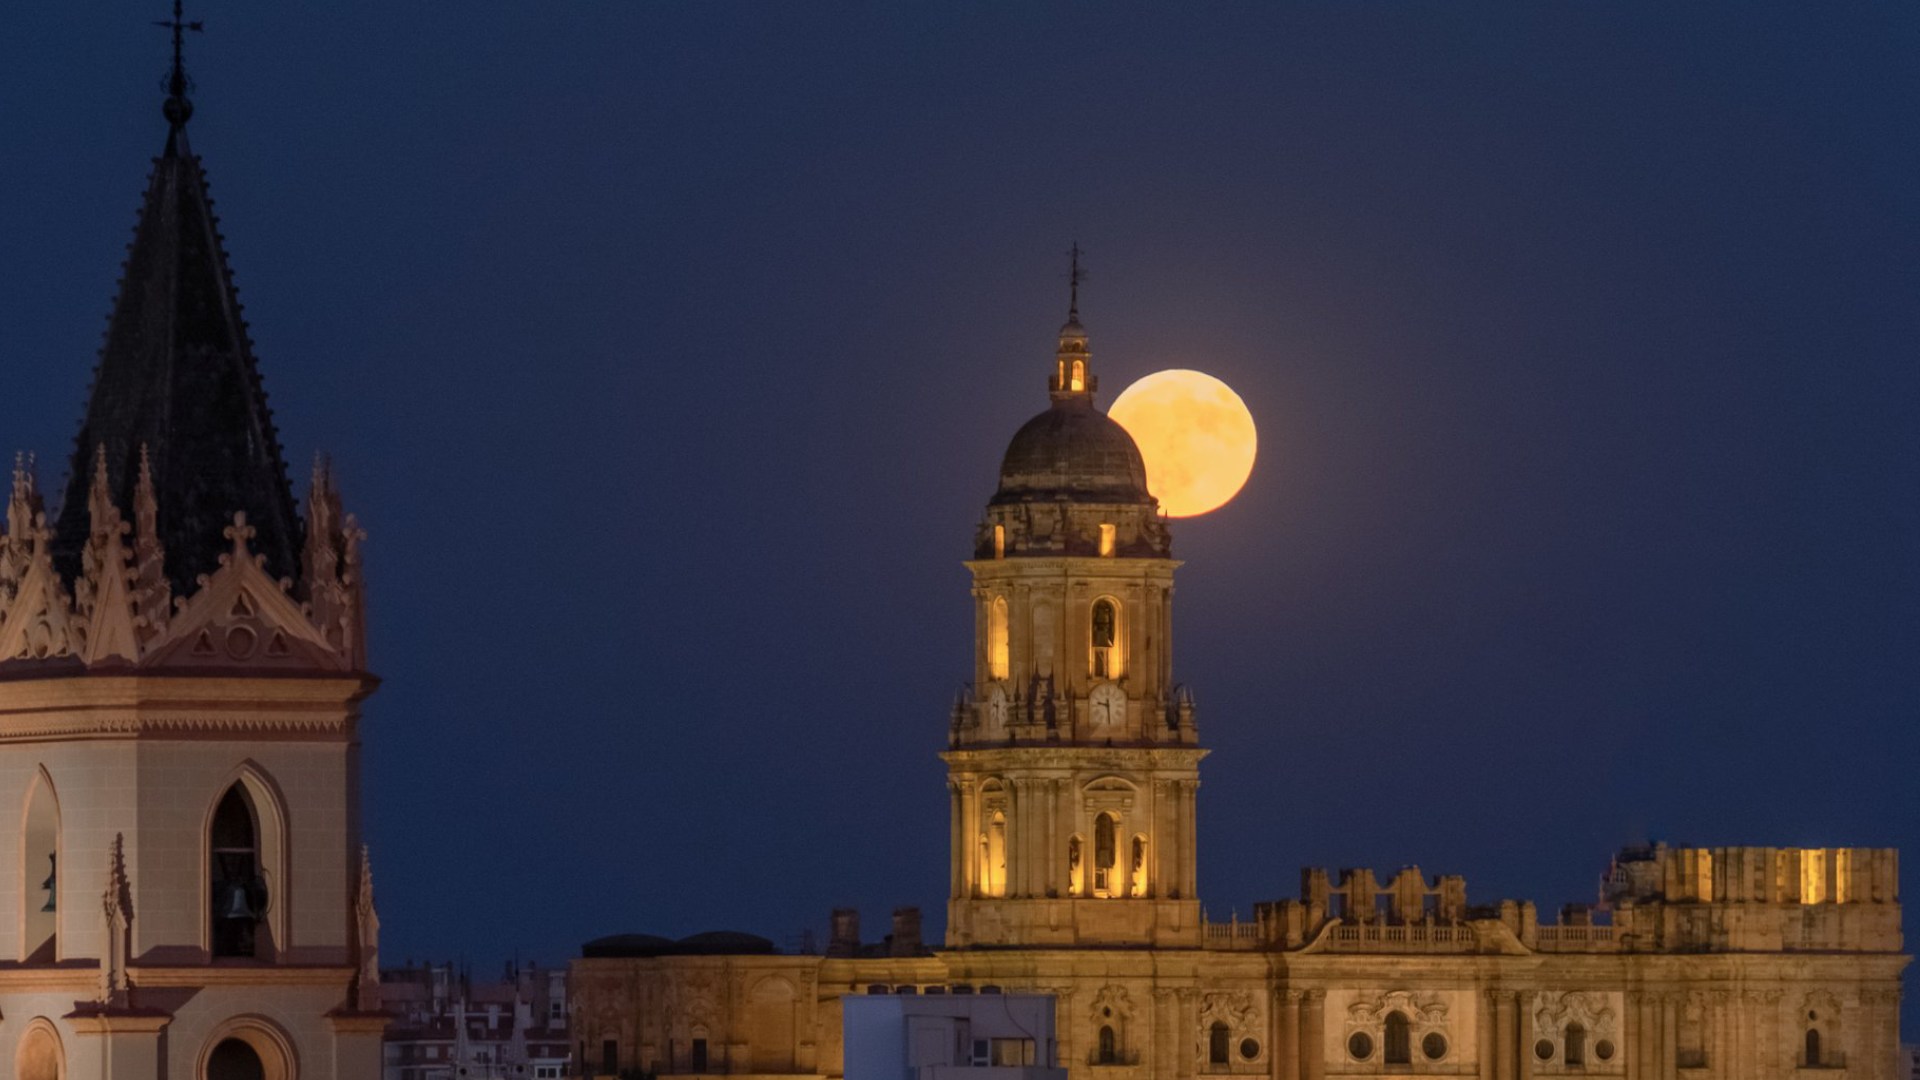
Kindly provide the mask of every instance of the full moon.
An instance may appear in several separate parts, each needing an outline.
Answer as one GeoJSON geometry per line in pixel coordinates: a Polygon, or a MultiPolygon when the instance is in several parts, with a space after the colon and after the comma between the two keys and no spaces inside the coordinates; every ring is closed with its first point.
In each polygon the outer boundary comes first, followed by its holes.
{"type": "Polygon", "coordinates": [[[1196,370],[1170,369],[1147,375],[1126,388],[1113,402],[1108,415],[1128,431],[1144,456],[1148,488],[1169,517],[1192,517],[1217,509],[1235,497],[1250,475],[1256,452],[1256,431],[1252,416],[1241,398],[1221,380],[1196,370]]]}

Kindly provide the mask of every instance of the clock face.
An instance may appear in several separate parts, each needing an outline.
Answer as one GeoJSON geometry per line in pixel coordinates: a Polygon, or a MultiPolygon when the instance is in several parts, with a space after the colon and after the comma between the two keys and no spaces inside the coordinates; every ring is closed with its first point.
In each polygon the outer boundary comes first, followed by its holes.
{"type": "Polygon", "coordinates": [[[1093,727],[1099,729],[1118,727],[1124,723],[1126,712],[1126,699],[1124,691],[1115,683],[1103,683],[1092,690],[1089,700],[1090,719],[1093,727]]]}

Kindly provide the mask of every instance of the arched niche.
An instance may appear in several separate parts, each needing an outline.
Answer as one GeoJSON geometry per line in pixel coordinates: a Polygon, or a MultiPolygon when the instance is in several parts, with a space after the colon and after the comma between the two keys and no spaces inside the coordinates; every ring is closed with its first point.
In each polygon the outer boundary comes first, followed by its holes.
{"type": "Polygon", "coordinates": [[[749,1040],[753,1071],[763,1073],[787,1073],[794,1069],[797,994],[792,983],[780,976],[769,976],[754,984],[749,994],[749,1007],[751,1022],[749,1040]]]}
{"type": "Polygon", "coordinates": [[[21,1036],[17,1049],[13,1076],[18,1080],[66,1080],[67,1074],[64,1050],[58,1031],[48,1019],[41,1017],[31,1021],[21,1036]]]}
{"type": "Polygon", "coordinates": [[[196,1080],[299,1080],[299,1064],[292,1042],[285,1032],[271,1021],[259,1016],[241,1016],[233,1018],[218,1026],[203,1045],[194,1076],[196,1080]]]}

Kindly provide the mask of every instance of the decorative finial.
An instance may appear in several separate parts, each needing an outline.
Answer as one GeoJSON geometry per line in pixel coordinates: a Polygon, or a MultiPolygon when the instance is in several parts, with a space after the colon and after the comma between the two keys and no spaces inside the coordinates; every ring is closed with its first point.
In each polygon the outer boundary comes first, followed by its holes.
{"type": "Polygon", "coordinates": [[[1071,267],[1070,272],[1070,302],[1069,321],[1077,321],[1077,296],[1078,286],[1085,278],[1085,272],[1080,265],[1081,250],[1075,241],[1070,250],[1071,267]]]}
{"type": "Polygon", "coordinates": [[[192,113],[192,105],[186,96],[193,84],[185,73],[183,58],[183,39],[185,31],[203,32],[205,26],[201,20],[186,21],[183,17],[182,0],[174,0],[171,20],[155,21],[154,25],[170,29],[172,39],[172,66],[167,80],[168,98],[163,107],[163,112],[171,128],[177,130],[186,124],[192,113]]]}

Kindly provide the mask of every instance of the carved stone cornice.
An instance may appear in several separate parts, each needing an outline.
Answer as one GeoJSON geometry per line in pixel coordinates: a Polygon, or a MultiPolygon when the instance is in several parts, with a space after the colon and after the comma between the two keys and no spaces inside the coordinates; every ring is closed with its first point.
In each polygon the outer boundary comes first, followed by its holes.
{"type": "Polygon", "coordinates": [[[377,680],[367,675],[237,677],[228,673],[190,674],[182,673],[101,675],[75,671],[57,676],[0,678],[0,742],[64,738],[178,737],[197,733],[267,735],[280,734],[322,738],[352,733],[357,723],[358,703],[377,686],[377,680]]]}
{"type": "Polygon", "coordinates": [[[1012,769],[1038,769],[1051,768],[1064,770],[1113,769],[1197,770],[1199,761],[1210,751],[1194,747],[1178,747],[1155,744],[1128,746],[1065,746],[1049,744],[1041,745],[953,749],[942,752],[939,756],[954,770],[990,772],[1012,769]]]}

